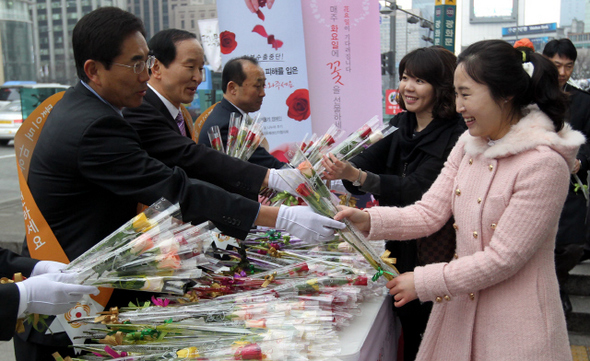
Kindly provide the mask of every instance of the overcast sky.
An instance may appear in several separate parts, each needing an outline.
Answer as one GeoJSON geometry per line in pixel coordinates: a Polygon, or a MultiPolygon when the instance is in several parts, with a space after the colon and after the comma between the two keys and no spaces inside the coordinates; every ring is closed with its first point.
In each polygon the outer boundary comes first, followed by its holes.
{"type": "MultiPolygon", "coordinates": [[[[532,25],[557,22],[559,27],[560,15],[560,0],[520,0],[521,6],[524,6],[524,17],[523,14],[523,9],[520,9],[519,25],[532,25]]],[[[462,11],[462,6],[469,6],[469,0],[457,0],[457,19],[459,20],[462,11]]],[[[412,0],[397,0],[397,5],[405,9],[411,9],[412,0]]],[[[457,20],[456,37],[456,44],[461,44],[461,23],[457,20]]]]}
{"type": "MultiPolygon", "coordinates": [[[[524,19],[519,19],[524,21],[524,25],[530,25],[546,23],[559,22],[560,16],[560,0],[521,0],[521,4],[524,4],[524,19]]],[[[411,8],[412,0],[397,0],[397,4],[403,8],[407,9],[411,8]]],[[[468,6],[470,0],[457,0],[458,7],[464,4],[468,6]]]]}

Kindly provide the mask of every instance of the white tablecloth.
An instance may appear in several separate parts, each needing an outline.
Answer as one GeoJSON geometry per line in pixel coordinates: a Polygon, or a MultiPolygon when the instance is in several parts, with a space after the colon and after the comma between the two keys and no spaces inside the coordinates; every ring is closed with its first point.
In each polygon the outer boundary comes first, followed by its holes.
{"type": "Polygon", "coordinates": [[[392,361],[396,360],[398,340],[401,332],[401,326],[398,319],[395,317],[392,306],[392,297],[388,296],[376,297],[361,304],[362,314],[353,319],[349,326],[339,332],[341,347],[341,355],[337,357],[343,361],[392,361]]]}

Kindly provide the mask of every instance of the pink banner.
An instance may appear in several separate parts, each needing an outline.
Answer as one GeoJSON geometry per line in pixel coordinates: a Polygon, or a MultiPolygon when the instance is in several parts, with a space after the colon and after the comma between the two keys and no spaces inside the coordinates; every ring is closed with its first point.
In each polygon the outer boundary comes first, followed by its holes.
{"type": "Polygon", "coordinates": [[[307,65],[313,132],[317,134],[324,134],[331,124],[335,123],[348,132],[354,131],[376,114],[382,120],[382,105],[380,59],[379,2],[371,0],[301,0],[305,37],[305,47],[307,59],[307,65]]]}

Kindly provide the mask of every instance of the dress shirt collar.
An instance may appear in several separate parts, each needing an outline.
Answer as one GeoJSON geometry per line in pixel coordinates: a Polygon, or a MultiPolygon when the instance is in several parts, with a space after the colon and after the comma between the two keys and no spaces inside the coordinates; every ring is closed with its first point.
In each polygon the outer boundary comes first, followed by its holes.
{"type": "Polygon", "coordinates": [[[180,111],[180,108],[176,108],[171,102],[162,95],[148,83],[148,87],[157,95],[166,107],[170,113],[173,119],[176,119],[180,111]]]}
{"type": "Polygon", "coordinates": [[[239,111],[242,117],[243,117],[248,114],[241,109],[226,98],[227,101],[239,111]]]}
{"type": "Polygon", "coordinates": [[[82,80],[79,81],[91,92],[103,102],[108,105],[114,110],[123,118],[123,114],[121,110],[114,106],[110,103],[104,99],[91,87],[85,82],[82,80]]]}

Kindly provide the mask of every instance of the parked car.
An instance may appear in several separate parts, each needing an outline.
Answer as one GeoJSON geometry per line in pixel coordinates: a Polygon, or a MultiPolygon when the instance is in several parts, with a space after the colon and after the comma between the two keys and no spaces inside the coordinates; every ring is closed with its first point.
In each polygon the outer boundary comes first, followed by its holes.
{"type": "Polygon", "coordinates": [[[31,86],[37,84],[35,81],[6,81],[0,88],[0,106],[6,105],[12,101],[16,100],[20,100],[20,89],[25,86],[31,86]]]}
{"type": "Polygon", "coordinates": [[[35,108],[51,95],[66,90],[70,86],[54,83],[24,84],[7,84],[8,82],[0,87],[0,145],[7,145],[13,138],[23,122],[35,108]]]}
{"type": "Polygon", "coordinates": [[[16,133],[20,127],[23,121],[21,103],[20,99],[18,100],[14,100],[0,107],[0,145],[6,145],[12,140],[13,140],[16,133]]]}

